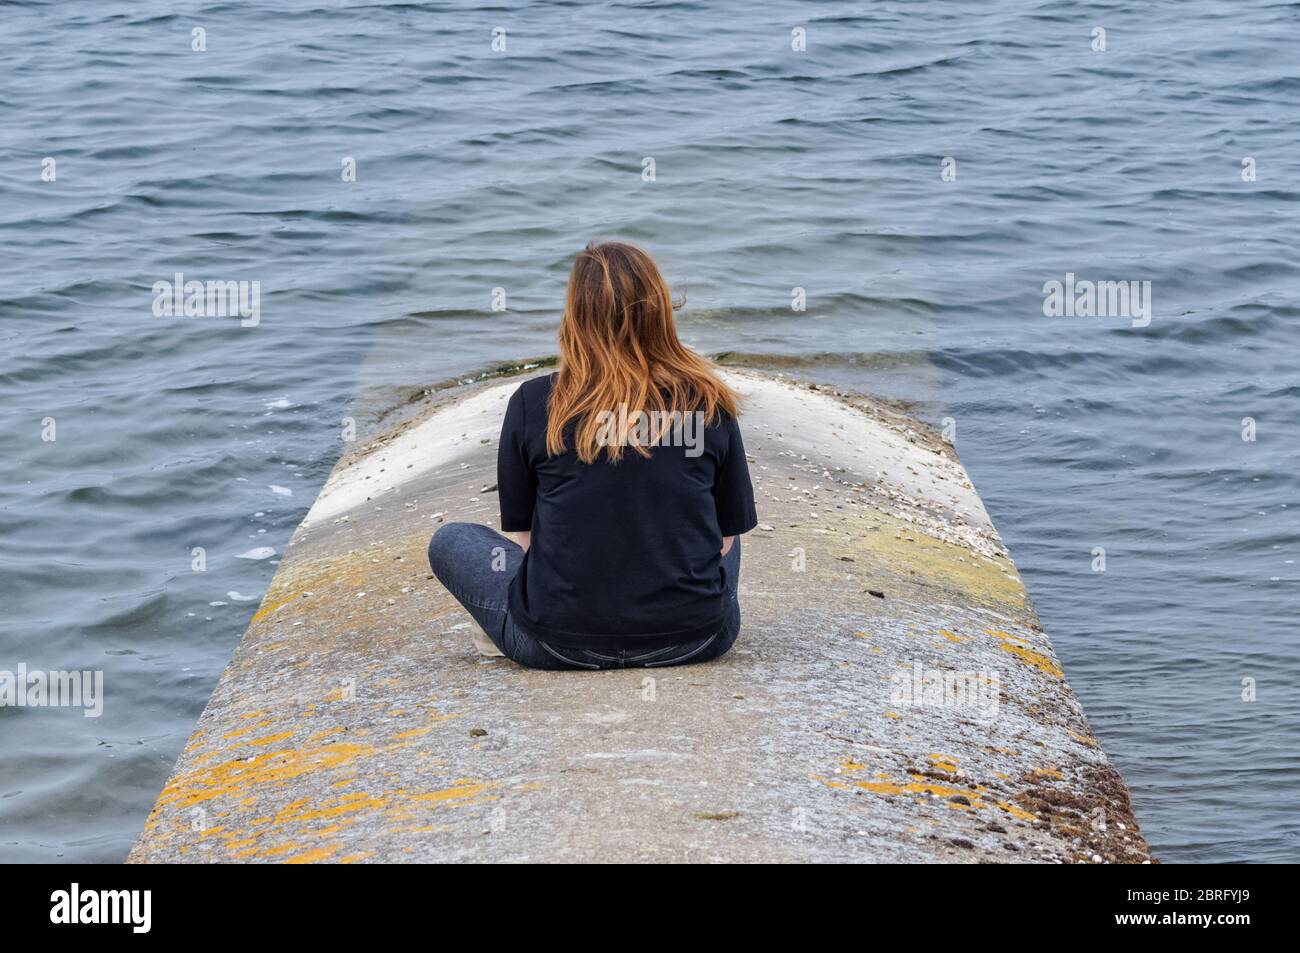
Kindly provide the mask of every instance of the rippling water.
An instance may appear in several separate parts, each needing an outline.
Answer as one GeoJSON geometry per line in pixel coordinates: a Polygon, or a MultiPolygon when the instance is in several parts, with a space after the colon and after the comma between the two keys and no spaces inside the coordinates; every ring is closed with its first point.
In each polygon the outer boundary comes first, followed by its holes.
{"type": "Polygon", "coordinates": [[[755,354],[807,377],[916,400],[925,417],[956,421],[958,448],[1014,556],[1095,729],[1132,786],[1138,816],[1157,855],[1168,861],[1275,861],[1296,856],[1300,780],[1296,645],[1298,267],[1297,262],[1300,3],[1077,2],[739,3],[329,4],[274,0],[263,3],[60,2],[0,4],[0,436],[0,669],[103,669],[108,701],[97,720],[68,709],[0,708],[0,856],[13,860],[121,860],[275,569],[276,558],[237,558],[284,545],[338,455],[340,420],[403,386],[470,374],[497,361],[549,352],[571,255],[595,234],[642,241],[688,299],[682,333],[698,349],[755,354]],[[1043,284],[1066,276],[1152,282],[1152,322],[1043,315],[1043,284]],[[260,319],[155,317],[151,286],[179,272],[188,278],[261,282],[260,319]],[[807,51],[792,51],[792,28],[806,28],[807,51]],[[793,287],[806,289],[807,311],[791,310],[793,287]],[[1242,418],[1256,419],[1257,440],[1242,441],[1242,418]],[[207,572],[191,571],[196,546],[207,551],[207,572]],[[1092,572],[1094,547],[1106,549],[1106,572],[1092,572]],[[1257,701],[1242,701],[1243,678],[1257,681],[1257,701]]]}

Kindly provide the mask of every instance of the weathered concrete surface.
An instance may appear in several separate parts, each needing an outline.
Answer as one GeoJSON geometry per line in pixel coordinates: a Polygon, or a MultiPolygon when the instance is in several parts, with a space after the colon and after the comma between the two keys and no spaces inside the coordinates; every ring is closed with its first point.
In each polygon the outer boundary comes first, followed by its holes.
{"type": "Polygon", "coordinates": [[[496,521],[494,445],[505,400],[518,381],[491,381],[436,395],[401,424],[342,460],[302,527],[132,851],[130,861],[1037,861],[1140,862],[1149,858],[1122,781],[1098,746],[1000,540],[952,450],[920,426],[863,397],[843,397],[752,372],[727,370],[727,377],[751,398],[743,422],[762,526],[745,538],[741,588],[744,629],[735,649],[718,663],[673,669],[541,674],[474,653],[468,617],[430,576],[424,555],[429,535],[442,520],[496,521]],[[914,691],[945,675],[960,678],[964,695],[914,691]]]}

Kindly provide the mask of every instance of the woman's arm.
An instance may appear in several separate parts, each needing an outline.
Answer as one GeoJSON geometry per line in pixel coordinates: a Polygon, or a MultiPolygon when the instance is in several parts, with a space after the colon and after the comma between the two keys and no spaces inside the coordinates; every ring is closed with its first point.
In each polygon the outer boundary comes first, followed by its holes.
{"type": "Polygon", "coordinates": [[[723,538],[721,553],[725,556],[738,536],[748,532],[757,525],[757,515],[742,437],[735,418],[727,417],[725,423],[727,447],[716,472],[712,491],[717,517],[718,529],[723,538]]]}
{"type": "MultiPolygon", "coordinates": [[[[531,531],[522,531],[515,533],[515,537],[522,550],[526,552],[528,551],[530,544],[531,531]]],[[[724,547],[724,553],[726,551],[724,547]]]]}
{"type": "Polygon", "coordinates": [[[532,526],[536,497],[536,480],[528,457],[525,400],[525,385],[521,385],[512,394],[507,405],[498,446],[497,465],[497,489],[501,520],[500,527],[502,534],[517,533],[523,550],[528,548],[528,533],[532,526]]]}

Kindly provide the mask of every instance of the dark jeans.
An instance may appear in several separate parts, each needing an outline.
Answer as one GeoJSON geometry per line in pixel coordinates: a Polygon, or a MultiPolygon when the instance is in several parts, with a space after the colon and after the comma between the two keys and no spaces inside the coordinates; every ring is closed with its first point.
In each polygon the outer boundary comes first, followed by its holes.
{"type": "Polygon", "coordinates": [[[525,633],[515,625],[508,607],[508,588],[524,557],[521,547],[489,527],[470,523],[448,523],[439,528],[429,544],[429,561],[434,574],[480,626],[495,645],[510,659],[529,668],[553,670],[655,667],[710,661],[723,655],[735,641],[740,629],[740,612],[737,592],[741,543],[738,536],[722,561],[728,608],[722,629],[708,638],[652,650],[641,648],[595,650],[552,646],[525,633]]]}

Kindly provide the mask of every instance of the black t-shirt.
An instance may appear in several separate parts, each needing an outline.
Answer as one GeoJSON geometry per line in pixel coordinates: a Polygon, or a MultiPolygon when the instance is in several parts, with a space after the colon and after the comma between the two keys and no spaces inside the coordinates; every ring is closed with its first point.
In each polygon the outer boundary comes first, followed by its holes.
{"type": "Polygon", "coordinates": [[[580,462],[574,449],[575,422],[566,427],[565,452],[549,458],[545,447],[549,400],[554,374],[526,380],[509,399],[498,449],[498,483],[502,532],[532,531],[530,547],[510,588],[510,609],[515,622],[524,632],[557,645],[596,648],[654,648],[709,637],[723,627],[726,610],[720,551],[723,537],[743,534],[756,526],[757,516],[743,443],[737,421],[722,411],[714,426],[681,428],[682,437],[651,446],[649,459],[629,445],[615,464],[603,449],[591,465],[580,462]]]}

